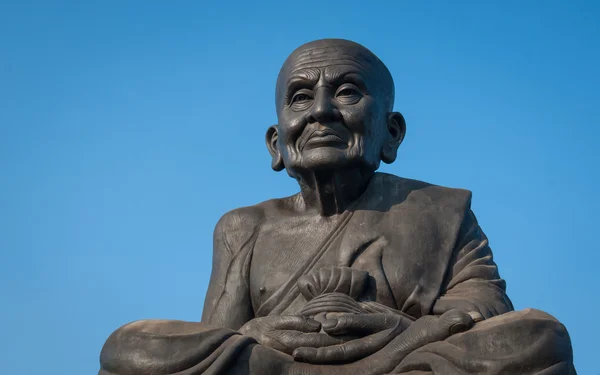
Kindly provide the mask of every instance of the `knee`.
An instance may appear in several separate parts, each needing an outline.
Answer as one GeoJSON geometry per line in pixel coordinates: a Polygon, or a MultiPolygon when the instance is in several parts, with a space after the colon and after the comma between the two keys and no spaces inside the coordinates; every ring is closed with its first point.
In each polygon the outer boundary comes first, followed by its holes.
{"type": "Polygon", "coordinates": [[[529,308],[522,310],[509,312],[489,319],[476,324],[473,331],[477,332],[486,333],[486,336],[492,336],[496,333],[503,338],[510,340],[514,343],[527,342],[526,347],[530,348],[541,347],[547,356],[558,358],[569,363],[572,361],[572,347],[570,337],[565,326],[561,323],[553,316],[543,311],[535,309],[529,308]]]}
{"type": "Polygon", "coordinates": [[[130,374],[143,375],[162,373],[167,373],[175,368],[183,368],[194,358],[210,354],[211,345],[217,344],[233,334],[233,331],[227,330],[217,332],[211,331],[209,327],[199,322],[189,322],[173,320],[139,320],[122,326],[110,335],[103,347],[100,357],[102,375],[130,374]]]}
{"type": "Polygon", "coordinates": [[[532,308],[527,308],[519,311],[511,311],[491,318],[479,323],[481,325],[487,325],[504,324],[514,322],[518,322],[527,321],[549,326],[562,331],[567,329],[553,316],[543,311],[532,308]]]}
{"type": "Polygon", "coordinates": [[[100,375],[107,375],[128,374],[133,373],[142,375],[147,373],[138,365],[144,360],[139,356],[143,355],[143,351],[140,351],[136,344],[141,341],[141,336],[145,334],[146,329],[154,324],[152,320],[139,320],[124,325],[113,332],[108,338],[104,344],[100,356],[100,364],[101,366],[100,375]]]}

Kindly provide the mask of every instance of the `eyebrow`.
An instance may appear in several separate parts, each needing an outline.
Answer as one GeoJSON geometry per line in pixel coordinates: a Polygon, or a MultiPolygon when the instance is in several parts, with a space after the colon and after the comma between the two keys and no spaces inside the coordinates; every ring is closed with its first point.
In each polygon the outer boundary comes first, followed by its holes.
{"type": "Polygon", "coordinates": [[[357,85],[362,89],[368,89],[367,81],[364,77],[364,72],[359,69],[354,68],[354,69],[341,68],[341,69],[336,66],[331,67],[327,67],[324,72],[326,80],[331,84],[338,86],[345,82],[349,81],[357,85]]]}
{"type": "Polygon", "coordinates": [[[287,84],[289,86],[297,82],[306,82],[316,84],[319,79],[321,74],[319,69],[311,68],[304,69],[300,69],[295,71],[291,73],[288,79],[287,84]]]}
{"type": "Polygon", "coordinates": [[[323,71],[326,81],[330,84],[338,86],[348,80],[363,89],[368,90],[368,86],[365,79],[363,78],[364,72],[360,69],[356,67],[341,67],[333,65],[319,68],[310,68],[300,69],[291,73],[287,83],[287,92],[294,91],[298,88],[317,84],[323,71]]]}

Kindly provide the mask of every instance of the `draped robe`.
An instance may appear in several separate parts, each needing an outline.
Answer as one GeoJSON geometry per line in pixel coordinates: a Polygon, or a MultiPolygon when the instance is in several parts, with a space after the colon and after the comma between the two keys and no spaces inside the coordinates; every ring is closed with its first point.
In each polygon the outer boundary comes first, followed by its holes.
{"type": "Polygon", "coordinates": [[[445,188],[377,172],[371,180],[365,192],[346,212],[326,222],[315,222],[293,213],[297,196],[264,202],[256,206],[237,209],[225,215],[218,223],[214,235],[213,268],[201,323],[156,320],[135,322],[124,326],[110,336],[102,351],[100,375],[157,374],[380,374],[387,373],[416,375],[435,374],[574,374],[570,341],[565,328],[549,314],[531,309],[515,312],[505,291],[506,285],[500,277],[487,240],[470,208],[471,193],[465,190],[445,188]],[[406,350],[389,348],[388,354],[375,354],[347,365],[313,365],[296,362],[288,355],[260,345],[235,331],[250,319],[271,315],[298,315],[311,296],[331,292],[345,293],[366,304],[371,303],[416,319],[431,314],[439,315],[452,307],[480,312],[486,319],[466,332],[455,334],[441,340],[416,344],[408,350],[394,340],[387,346],[400,345],[406,350]],[[358,282],[343,279],[342,268],[351,268],[367,276],[358,288],[358,282]]]}

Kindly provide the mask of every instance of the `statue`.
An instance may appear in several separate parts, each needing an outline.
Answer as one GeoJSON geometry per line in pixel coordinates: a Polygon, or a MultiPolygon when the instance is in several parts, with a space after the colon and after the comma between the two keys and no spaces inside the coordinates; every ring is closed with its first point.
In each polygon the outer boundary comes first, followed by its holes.
{"type": "Polygon", "coordinates": [[[279,74],[276,89],[277,124],[267,129],[266,140],[274,171],[284,170],[300,184],[299,194],[230,211],[220,219],[214,232],[213,268],[201,322],[150,320],[133,322],[118,329],[108,339],[102,350],[100,375],[285,374],[407,374],[575,374],[570,339],[564,326],[551,316],[534,308],[514,312],[486,239],[470,207],[470,191],[447,188],[376,172],[381,162],[392,163],[405,134],[405,119],[394,108],[394,83],[386,66],[367,48],[347,40],[326,39],[302,45],[287,58],[279,74]]]}

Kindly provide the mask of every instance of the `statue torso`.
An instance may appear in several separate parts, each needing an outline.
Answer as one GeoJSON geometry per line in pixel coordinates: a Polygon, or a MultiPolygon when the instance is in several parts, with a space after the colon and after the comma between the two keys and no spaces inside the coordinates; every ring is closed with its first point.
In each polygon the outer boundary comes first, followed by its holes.
{"type": "MultiPolygon", "coordinates": [[[[249,274],[249,285],[254,312],[259,316],[271,313],[294,314],[307,302],[293,287],[298,277],[310,271],[329,266],[351,267],[369,272],[369,283],[361,298],[378,302],[394,309],[402,310],[419,317],[439,292],[460,222],[464,202],[456,202],[456,207],[446,207],[433,204],[431,195],[417,190],[406,180],[394,176],[378,174],[376,182],[372,183],[356,209],[334,217],[325,219],[316,215],[299,215],[291,211],[285,199],[263,203],[264,216],[254,245],[249,274]]],[[[458,190],[425,186],[430,189],[458,190]]]]}

